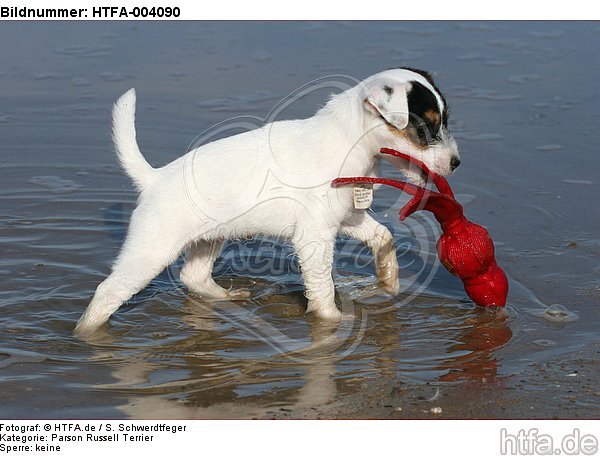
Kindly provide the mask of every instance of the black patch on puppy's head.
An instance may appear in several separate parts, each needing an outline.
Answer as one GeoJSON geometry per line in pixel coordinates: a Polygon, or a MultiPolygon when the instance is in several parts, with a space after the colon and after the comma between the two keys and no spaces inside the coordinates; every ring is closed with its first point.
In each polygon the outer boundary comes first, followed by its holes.
{"type": "MultiPolygon", "coordinates": [[[[420,75],[426,79],[428,83],[432,86],[441,99],[443,104],[443,109],[441,113],[441,117],[442,125],[447,128],[449,114],[446,100],[444,96],[440,90],[435,83],[433,78],[431,74],[427,71],[414,68],[410,67],[400,67],[397,69],[402,69],[410,71],[420,75]]],[[[439,110],[436,103],[436,111],[440,111],[439,110]]]]}
{"type": "Polygon", "coordinates": [[[416,81],[412,81],[407,96],[410,119],[408,130],[412,140],[424,147],[438,139],[442,128],[442,114],[439,107],[437,99],[433,93],[426,87],[422,84],[416,81]]]}

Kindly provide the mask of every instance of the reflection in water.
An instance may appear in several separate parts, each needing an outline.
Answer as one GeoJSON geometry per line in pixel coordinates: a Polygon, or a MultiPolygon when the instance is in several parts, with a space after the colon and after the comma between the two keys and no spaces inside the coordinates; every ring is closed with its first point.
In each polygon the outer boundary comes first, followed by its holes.
{"type": "Polygon", "coordinates": [[[457,343],[448,350],[452,353],[465,353],[446,363],[449,372],[440,377],[440,381],[449,382],[460,380],[494,381],[498,373],[498,362],[493,353],[507,343],[512,337],[512,331],[508,324],[508,318],[504,310],[495,311],[490,309],[485,311],[481,318],[473,318],[466,322],[467,327],[457,343]]]}
{"type": "MultiPolygon", "coordinates": [[[[160,347],[162,352],[173,350],[179,352],[185,346],[185,361],[178,365],[187,372],[187,379],[154,382],[152,376],[165,367],[145,359],[135,359],[118,365],[112,374],[118,381],[100,387],[123,394],[136,393],[129,404],[119,408],[133,418],[154,417],[158,409],[165,418],[261,417],[284,406],[303,409],[324,404],[334,399],[337,391],[334,379],[337,349],[347,341],[339,333],[349,330],[343,326],[354,325],[354,319],[347,320],[340,325],[329,325],[309,319],[307,344],[301,339],[297,341],[280,332],[263,319],[249,315],[249,311],[233,302],[210,303],[189,297],[185,300],[182,321],[194,330],[186,340],[178,340],[175,346],[160,347]],[[248,352],[246,341],[219,337],[223,326],[230,325],[241,327],[280,353],[253,358],[248,352]],[[244,397],[259,396],[273,388],[268,383],[282,384],[286,391],[276,393],[277,401],[244,403],[244,397]],[[241,350],[246,351],[245,357],[231,356],[232,351],[241,350]],[[257,332],[258,322],[262,322],[262,333],[257,332]],[[178,395],[177,400],[169,400],[170,395],[178,395]],[[283,349],[290,350],[281,354],[283,349]]],[[[107,351],[113,343],[118,349],[118,340],[112,336],[111,331],[105,328],[87,341],[101,352],[100,358],[118,358],[120,351],[107,351]]]]}
{"type": "MultiPolygon", "coordinates": [[[[409,311],[410,318],[437,319],[431,306],[401,309],[396,312],[379,313],[368,304],[361,307],[345,305],[346,317],[340,326],[302,317],[303,298],[290,296],[281,303],[279,294],[252,305],[236,302],[206,302],[189,295],[184,300],[180,323],[170,323],[191,328],[169,342],[141,350],[140,356],[135,353],[135,343],[124,334],[106,328],[87,341],[96,350],[95,362],[112,360],[114,381],[97,387],[126,398],[128,402],[118,408],[132,418],[150,418],[160,409],[162,416],[175,418],[266,417],[282,411],[299,413],[328,404],[344,394],[357,391],[361,377],[395,379],[401,362],[408,362],[393,355],[408,349],[414,356],[415,348],[424,362],[416,361],[402,370],[419,375],[428,370],[444,382],[466,379],[493,380],[496,374],[496,362],[493,352],[508,342],[512,334],[506,314],[475,309],[467,312],[471,317],[450,322],[456,340],[448,341],[441,328],[431,328],[420,343],[415,337],[423,328],[400,325],[400,331],[392,330],[397,324],[398,312],[409,311]],[[403,337],[409,338],[407,347],[403,347],[403,337]]],[[[466,312],[462,305],[455,313],[466,312]]]]}

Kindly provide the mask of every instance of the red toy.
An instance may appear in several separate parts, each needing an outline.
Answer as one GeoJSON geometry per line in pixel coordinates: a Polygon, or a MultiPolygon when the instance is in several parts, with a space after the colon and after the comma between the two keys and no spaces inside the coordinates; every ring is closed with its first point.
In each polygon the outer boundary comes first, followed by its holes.
{"type": "Polygon", "coordinates": [[[468,221],[463,214],[463,207],[457,202],[449,185],[444,177],[431,171],[424,163],[407,155],[392,149],[383,148],[380,152],[407,160],[420,169],[424,176],[431,178],[439,192],[429,190],[409,183],[391,179],[361,177],[339,178],[333,181],[334,185],[357,183],[369,183],[390,185],[414,196],[400,211],[400,221],[422,209],[432,212],[436,219],[440,223],[443,233],[437,243],[437,251],[441,262],[448,271],[462,280],[467,294],[478,305],[487,307],[496,306],[505,306],[508,292],[508,282],[505,273],[496,263],[493,242],[487,230],[481,226],[468,221]]]}

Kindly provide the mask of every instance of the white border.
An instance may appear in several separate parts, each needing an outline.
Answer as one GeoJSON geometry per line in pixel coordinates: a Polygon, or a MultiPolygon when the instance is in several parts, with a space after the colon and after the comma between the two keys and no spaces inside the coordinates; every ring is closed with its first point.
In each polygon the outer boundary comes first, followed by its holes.
{"type": "MultiPolygon", "coordinates": [[[[598,2],[571,0],[568,4],[548,1],[544,2],[516,0],[504,0],[492,2],[469,0],[412,0],[408,1],[394,0],[379,0],[375,2],[306,0],[291,1],[275,0],[237,0],[215,1],[169,0],[94,0],[74,1],[70,0],[48,1],[35,0],[26,2],[11,0],[2,2],[0,6],[8,7],[51,8],[85,8],[114,6],[131,8],[146,6],[179,7],[181,11],[180,20],[404,20],[591,20],[600,18],[598,2]]],[[[136,20],[131,18],[125,19],[115,17],[111,20],[136,20]]],[[[84,20],[103,20],[89,17],[84,20]]],[[[165,20],[148,18],[147,20],[165,20]]]]}
{"type": "MultiPolygon", "coordinates": [[[[87,435],[84,426],[96,426],[95,435],[114,435],[119,424],[149,426],[162,423],[171,426],[186,426],[186,431],[177,433],[161,432],[132,433],[153,437],[151,442],[125,442],[122,434],[119,442],[99,442],[91,443],[85,442],[51,443],[61,446],[60,451],[49,454],[98,456],[115,455],[139,456],[180,454],[266,456],[349,455],[382,455],[387,454],[412,455],[477,456],[502,454],[502,428],[513,437],[524,431],[529,436],[533,430],[538,435],[546,435],[552,439],[555,451],[571,435],[582,437],[594,436],[597,443],[600,433],[597,421],[552,421],[530,420],[501,421],[497,420],[469,421],[433,420],[339,421],[190,421],[181,420],[163,421],[148,420],[118,421],[97,420],[89,421],[2,421],[3,425],[14,424],[19,426],[40,424],[39,433],[48,436],[54,433],[57,424],[65,428],[61,435],[87,435]],[[78,431],[67,427],[76,425],[82,428],[78,431]],[[112,431],[105,430],[108,422],[112,427],[112,431]],[[101,432],[97,431],[99,425],[105,426],[101,432]],[[51,431],[43,432],[44,425],[51,431]]],[[[514,448],[514,444],[504,444],[505,454],[539,454],[534,447],[514,448]]],[[[12,452],[8,454],[40,454],[30,450],[29,452],[12,452]]],[[[569,453],[553,451],[554,455],[569,453]]],[[[23,435],[34,435],[36,432],[27,432],[23,435]]]]}

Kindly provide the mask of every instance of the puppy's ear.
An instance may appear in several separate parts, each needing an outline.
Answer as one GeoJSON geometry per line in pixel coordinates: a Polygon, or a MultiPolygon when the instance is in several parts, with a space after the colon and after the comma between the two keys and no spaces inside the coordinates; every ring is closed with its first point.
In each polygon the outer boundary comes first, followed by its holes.
{"type": "Polygon", "coordinates": [[[408,83],[394,84],[388,84],[380,82],[373,84],[367,88],[367,95],[364,101],[365,108],[370,112],[375,115],[383,117],[388,123],[399,130],[403,130],[408,125],[409,119],[409,111],[407,95],[408,83]]]}

